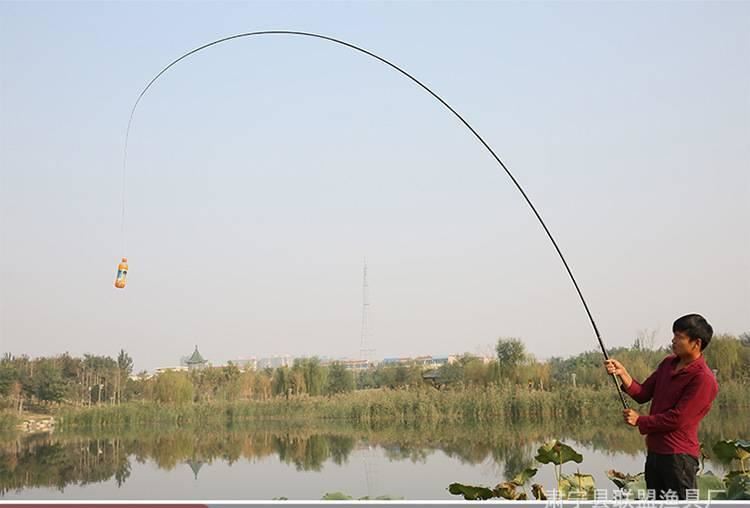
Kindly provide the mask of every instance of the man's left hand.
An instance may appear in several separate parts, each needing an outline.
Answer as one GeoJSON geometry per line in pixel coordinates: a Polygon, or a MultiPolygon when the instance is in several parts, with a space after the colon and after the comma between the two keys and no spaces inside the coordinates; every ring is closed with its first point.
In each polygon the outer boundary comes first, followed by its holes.
{"type": "Polygon", "coordinates": [[[623,412],[624,422],[631,426],[637,426],[637,421],[640,415],[636,411],[632,409],[624,409],[623,412]]]}

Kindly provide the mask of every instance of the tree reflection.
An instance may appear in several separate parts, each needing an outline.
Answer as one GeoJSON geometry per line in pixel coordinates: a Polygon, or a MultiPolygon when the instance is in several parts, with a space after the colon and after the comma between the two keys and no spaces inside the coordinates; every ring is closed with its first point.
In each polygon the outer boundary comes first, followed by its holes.
{"type": "MultiPolygon", "coordinates": [[[[643,439],[638,433],[620,423],[618,415],[574,426],[559,422],[541,422],[516,426],[500,425],[389,425],[382,421],[370,426],[352,425],[340,422],[267,422],[214,427],[126,428],[97,433],[64,433],[30,436],[0,443],[0,493],[38,487],[55,488],[61,490],[70,485],[82,486],[111,480],[120,488],[131,476],[131,461],[150,462],[167,471],[188,464],[197,480],[199,471],[217,460],[231,464],[244,460],[251,461],[276,456],[281,463],[292,465],[299,471],[321,471],[327,462],[343,467],[354,450],[380,448],[387,460],[425,462],[436,450],[468,464],[492,463],[509,478],[533,464],[533,456],[539,443],[553,437],[578,443],[592,449],[612,453],[641,454],[644,448],[643,439]]],[[[701,426],[701,440],[710,444],[725,438],[741,438],[750,434],[750,421],[738,414],[721,414],[716,410],[701,426]]]]}

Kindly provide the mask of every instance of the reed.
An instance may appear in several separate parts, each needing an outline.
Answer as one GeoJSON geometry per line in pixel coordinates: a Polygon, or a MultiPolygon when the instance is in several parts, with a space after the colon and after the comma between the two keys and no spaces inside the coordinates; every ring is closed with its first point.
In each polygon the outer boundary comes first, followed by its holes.
{"type": "MultiPolygon", "coordinates": [[[[613,390],[582,387],[549,391],[518,389],[505,385],[492,385],[488,387],[469,387],[453,390],[440,390],[422,387],[414,389],[378,389],[362,390],[330,396],[316,396],[278,397],[263,401],[226,401],[209,403],[171,404],[148,402],[133,402],[115,406],[99,406],[91,408],[68,408],[59,412],[61,428],[78,427],[93,428],[113,426],[136,426],[148,424],[198,424],[229,423],[247,420],[312,419],[369,423],[383,421],[401,424],[430,421],[467,423],[536,421],[542,419],[561,419],[567,421],[585,421],[609,414],[619,414],[619,400],[613,390]]],[[[747,387],[734,383],[725,383],[715,406],[724,409],[750,407],[750,399],[747,395],[747,387]]],[[[632,404],[635,409],[646,412],[647,408],[632,404]]]]}

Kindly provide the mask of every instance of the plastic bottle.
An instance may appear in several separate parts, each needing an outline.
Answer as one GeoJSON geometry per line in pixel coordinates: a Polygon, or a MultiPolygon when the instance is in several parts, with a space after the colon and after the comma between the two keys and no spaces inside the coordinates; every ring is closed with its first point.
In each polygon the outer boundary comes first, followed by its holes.
{"type": "Polygon", "coordinates": [[[118,266],[117,276],[114,284],[116,288],[121,288],[119,289],[125,288],[127,280],[127,276],[128,268],[127,258],[123,257],[121,262],[118,266]]]}

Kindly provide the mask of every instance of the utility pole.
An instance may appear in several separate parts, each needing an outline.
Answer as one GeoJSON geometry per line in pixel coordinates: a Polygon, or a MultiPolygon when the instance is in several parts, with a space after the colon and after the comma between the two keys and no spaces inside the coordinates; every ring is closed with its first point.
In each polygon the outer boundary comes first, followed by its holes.
{"type": "Polygon", "coordinates": [[[363,281],[362,304],[361,338],[360,343],[360,360],[364,360],[369,362],[371,354],[374,352],[374,349],[367,349],[369,329],[368,326],[369,294],[369,288],[367,278],[367,265],[365,257],[363,269],[363,281]]]}

